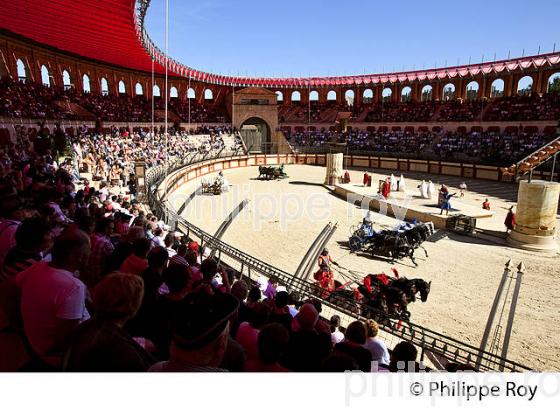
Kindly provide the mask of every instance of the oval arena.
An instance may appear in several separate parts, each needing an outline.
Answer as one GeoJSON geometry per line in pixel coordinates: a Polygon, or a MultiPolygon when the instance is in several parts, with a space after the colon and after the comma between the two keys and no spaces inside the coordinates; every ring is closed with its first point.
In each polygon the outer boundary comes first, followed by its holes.
{"type": "Polygon", "coordinates": [[[560,53],[554,49],[462,64],[440,64],[427,68],[357,75],[252,77],[210,73],[174,59],[151,38],[148,27],[150,0],[101,0],[96,2],[18,1],[4,5],[0,21],[0,371],[154,371],[341,372],[349,370],[397,372],[404,362],[410,371],[425,370],[495,372],[560,370],[559,240],[557,231],[560,163],[560,53]]]}

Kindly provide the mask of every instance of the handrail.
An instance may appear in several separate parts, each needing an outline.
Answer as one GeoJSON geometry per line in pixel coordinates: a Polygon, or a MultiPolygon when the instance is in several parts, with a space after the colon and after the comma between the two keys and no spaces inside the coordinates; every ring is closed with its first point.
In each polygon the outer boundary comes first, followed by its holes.
{"type": "MultiPolygon", "coordinates": [[[[410,342],[425,350],[441,355],[450,361],[473,365],[479,360],[481,361],[480,369],[488,371],[498,371],[502,364],[505,371],[530,371],[529,367],[486,351],[481,351],[477,347],[411,322],[405,322],[387,315],[383,312],[374,310],[361,303],[335,297],[323,298],[315,285],[241,251],[233,246],[222,241],[177,214],[175,210],[163,205],[157,197],[156,193],[166,174],[166,166],[160,166],[149,170],[146,175],[146,184],[156,189],[148,190],[148,202],[154,214],[163,219],[167,224],[171,222],[188,236],[194,236],[201,240],[201,244],[217,252],[221,261],[227,256],[231,263],[240,266],[241,274],[246,267],[250,278],[251,272],[256,272],[268,278],[275,277],[291,291],[295,291],[304,296],[321,299],[323,305],[335,310],[356,320],[364,319],[359,312],[372,314],[376,317],[381,329],[389,334],[410,342]]],[[[194,163],[184,165],[193,165],[194,163]]]]}

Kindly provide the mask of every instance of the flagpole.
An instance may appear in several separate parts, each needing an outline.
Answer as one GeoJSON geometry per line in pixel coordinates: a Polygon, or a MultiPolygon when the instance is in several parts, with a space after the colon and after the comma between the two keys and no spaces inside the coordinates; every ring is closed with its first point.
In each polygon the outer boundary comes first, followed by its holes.
{"type": "Polygon", "coordinates": [[[154,122],[155,99],[154,92],[154,58],[152,55],[152,115],[151,119],[152,125],[151,123],[152,133],[152,138],[154,138],[155,137],[154,122]]]}
{"type": "Polygon", "coordinates": [[[168,15],[169,7],[168,0],[166,0],[165,5],[165,92],[166,96],[165,101],[165,129],[164,133],[166,140],[166,161],[168,154],[168,100],[169,96],[168,85],[168,23],[169,25],[168,19],[168,15]]]}

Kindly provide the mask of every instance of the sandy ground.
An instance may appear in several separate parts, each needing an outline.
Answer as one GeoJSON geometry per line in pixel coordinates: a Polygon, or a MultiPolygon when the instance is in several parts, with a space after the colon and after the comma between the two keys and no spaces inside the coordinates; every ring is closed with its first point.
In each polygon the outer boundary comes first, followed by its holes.
{"type": "MultiPolygon", "coordinates": [[[[418,268],[406,259],[395,265],[401,275],[411,278],[420,277],[433,283],[427,303],[417,303],[410,306],[413,322],[477,346],[480,342],[491,306],[506,262],[511,258],[516,265],[522,261],[526,267],[514,324],[508,357],[538,370],[560,370],[560,283],[560,256],[539,254],[508,247],[499,243],[476,239],[451,233],[439,241],[424,243],[430,257],[425,258],[421,249],[417,254],[418,268]]],[[[346,245],[352,227],[361,221],[363,211],[335,196],[324,185],[325,167],[290,165],[285,168],[290,178],[278,181],[259,181],[257,167],[227,170],[223,173],[231,185],[230,191],[219,196],[204,195],[195,197],[184,211],[182,216],[213,234],[230,212],[246,197],[250,203],[233,222],[222,239],[239,249],[289,272],[294,272],[312,242],[329,221],[338,223],[338,228],[328,246],[334,260],[360,277],[365,273],[390,272],[391,263],[364,255],[350,254],[346,245]]],[[[453,207],[460,209],[462,202],[479,208],[486,197],[490,199],[495,216],[480,221],[480,227],[496,231],[504,231],[503,221],[510,205],[515,203],[516,192],[514,185],[468,180],[469,189],[464,198],[452,201],[453,207]]],[[[177,209],[184,203],[185,199],[198,185],[199,181],[192,181],[179,189],[169,202],[177,209]]],[[[393,228],[399,221],[376,213],[375,224],[378,228],[393,228]]],[[[435,184],[446,183],[455,191],[461,180],[451,177],[431,176],[435,184]]],[[[416,196],[416,185],[428,175],[406,175],[408,187],[416,196]]],[[[352,183],[360,184],[362,176],[362,170],[351,171],[352,183]]],[[[508,309],[506,307],[502,323],[502,339],[505,329],[508,309]]],[[[384,178],[381,174],[373,175],[373,181],[384,178]]]]}

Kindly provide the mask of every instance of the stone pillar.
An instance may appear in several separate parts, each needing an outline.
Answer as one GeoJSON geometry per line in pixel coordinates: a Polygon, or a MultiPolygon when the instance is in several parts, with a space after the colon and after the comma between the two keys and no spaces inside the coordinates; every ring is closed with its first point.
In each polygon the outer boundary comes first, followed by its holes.
{"type": "Polygon", "coordinates": [[[332,154],[327,154],[326,169],[326,176],[324,184],[327,185],[334,185],[339,182],[343,176],[343,153],[336,153],[332,154]]]}
{"type": "Polygon", "coordinates": [[[508,241],[511,245],[529,250],[544,252],[555,252],[559,249],[555,240],[556,222],[556,217],[558,208],[560,192],[560,184],[554,182],[539,180],[534,180],[530,183],[526,181],[521,181],[519,185],[516,221],[514,228],[508,237],[508,241]]]}

